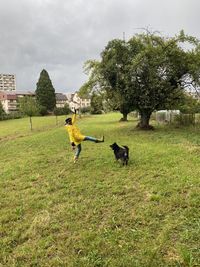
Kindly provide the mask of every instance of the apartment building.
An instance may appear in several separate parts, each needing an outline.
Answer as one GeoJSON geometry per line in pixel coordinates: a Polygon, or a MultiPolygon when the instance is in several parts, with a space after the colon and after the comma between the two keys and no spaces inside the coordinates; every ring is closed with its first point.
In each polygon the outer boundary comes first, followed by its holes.
{"type": "Polygon", "coordinates": [[[0,101],[2,104],[4,111],[8,114],[10,113],[18,110],[17,100],[17,96],[16,93],[12,92],[13,91],[7,92],[0,91],[0,101]]]}
{"type": "Polygon", "coordinates": [[[16,89],[16,78],[14,74],[0,74],[0,91],[15,91],[16,89]]]}
{"type": "Polygon", "coordinates": [[[18,111],[18,99],[26,96],[33,97],[35,97],[35,93],[28,91],[27,92],[21,91],[0,91],[0,101],[2,104],[4,111],[8,114],[12,112],[18,111]]]}

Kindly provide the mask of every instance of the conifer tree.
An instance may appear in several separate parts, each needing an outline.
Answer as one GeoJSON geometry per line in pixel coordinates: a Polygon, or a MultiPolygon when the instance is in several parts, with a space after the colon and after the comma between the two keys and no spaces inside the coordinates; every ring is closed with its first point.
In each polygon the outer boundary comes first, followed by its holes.
{"type": "Polygon", "coordinates": [[[36,96],[37,102],[38,102],[40,106],[44,107],[49,111],[53,111],[53,110],[56,105],[56,103],[55,90],[50,79],[48,72],[44,69],[43,69],[40,74],[40,75],[39,79],[37,83],[36,96]]]}

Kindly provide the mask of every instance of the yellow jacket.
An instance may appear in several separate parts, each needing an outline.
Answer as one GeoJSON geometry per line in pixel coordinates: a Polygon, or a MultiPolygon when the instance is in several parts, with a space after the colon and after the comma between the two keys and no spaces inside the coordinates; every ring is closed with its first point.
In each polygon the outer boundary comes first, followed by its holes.
{"type": "Polygon", "coordinates": [[[67,125],[65,126],[67,131],[68,131],[69,137],[71,144],[73,141],[75,145],[78,145],[79,144],[84,140],[85,136],[81,134],[79,129],[74,125],[76,121],[76,115],[75,113],[72,117],[72,125],[67,125]]]}

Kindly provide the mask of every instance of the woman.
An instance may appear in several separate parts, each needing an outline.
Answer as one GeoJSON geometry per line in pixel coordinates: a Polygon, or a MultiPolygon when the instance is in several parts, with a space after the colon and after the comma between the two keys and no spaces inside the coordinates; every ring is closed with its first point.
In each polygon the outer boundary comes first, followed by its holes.
{"type": "Polygon", "coordinates": [[[72,118],[67,118],[65,121],[65,125],[66,129],[68,132],[70,140],[71,145],[73,150],[75,150],[74,163],[78,160],[80,153],[82,149],[81,144],[82,141],[91,141],[97,143],[104,142],[104,137],[103,135],[102,139],[97,139],[93,137],[88,136],[84,136],[80,131],[75,125],[77,113],[76,115],[76,108],[72,118]]]}

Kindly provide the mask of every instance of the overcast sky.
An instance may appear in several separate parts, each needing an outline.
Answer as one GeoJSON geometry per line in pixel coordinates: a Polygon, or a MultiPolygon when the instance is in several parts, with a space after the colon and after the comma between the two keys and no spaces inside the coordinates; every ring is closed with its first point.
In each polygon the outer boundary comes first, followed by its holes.
{"type": "Polygon", "coordinates": [[[17,90],[35,90],[39,75],[42,69],[46,69],[48,71],[56,92],[73,92],[79,89],[87,77],[83,72],[83,65],[86,60],[91,59],[98,59],[99,55],[106,45],[108,41],[114,38],[123,38],[124,31],[126,39],[136,33],[140,32],[142,27],[160,31],[164,35],[173,35],[184,29],[186,33],[200,38],[200,17],[199,13],[200,7],[200,0],[0,0],[0,73],[9,73],[16,74],[17,84],[17,90]]]}

